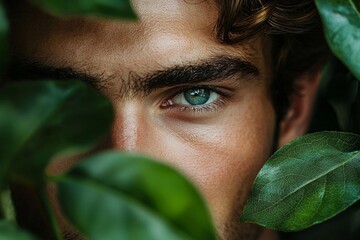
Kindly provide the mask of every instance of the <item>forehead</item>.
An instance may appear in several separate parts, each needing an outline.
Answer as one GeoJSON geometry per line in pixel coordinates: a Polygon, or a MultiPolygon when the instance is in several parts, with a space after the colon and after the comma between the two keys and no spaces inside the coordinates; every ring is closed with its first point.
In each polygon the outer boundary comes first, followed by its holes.
{"type": "Polygon", "coordinates": [[[196,62],[217,55],[226,55],[240,57],[252,63],[260,69],[260,73],[265,76],[269,58],[269,48],[264,48],[264,39],[258,39],[249,43],[233,46],[221,43],[216,37],[216,23],[219,17],[217,7],[213,1],[193,0],[133,0],[132,4],[138,16],[137,21],[123,20],[86,18],[81,17],[63,18],[52,16],[30,6],[24,6],[22,14],[13,22],[16,24],[13,41],[14,51],[17,55],[27,57],[56,66],[69,66],[86,71],[90,68],[92,73],[100,75],[125,77],[132,73],[142,76],[152,70],[160,70],[165,67],[169,67],[196,62]]]}
{"type": "MultiPolygon", "coordinates": [[[[134,0],[132,4],[138,16],[137,21],[106,19],[94,19],[75,17],[65,19],[48,15],[29,5],[25,1],[21,2],[22,8],[14,3],[14,13],[20,8],[23,10],[13,18],[13,22],[18,23],[15,30],[33,37],[38,36],[38,40],[47,41],[56,41],[55,37],[49,37],[52,36],[62,37],[71,40],[80,40],[90,43],[90,38],[93,43],[97,40],[107,40],[108,45],[116,41],[118,47],[128,48],[130,44],[144,40],[150,40],[154,45],[156,41],[152,41],[154,36],[162,42],[170,45],[177,41],[183,40],[190,35],[196,34],[205,36],[212,32],[217,20],[217,10],[210,1],[190,2],[183,0],[168,0],[164,1],[160,0],[145,1],[134,0]],[[132,41],[137,38],[140,41],[132,41]],[[167,41],[161,41],[162,38],[167,41]]],[[[27,41],[27,38],[21,40],[27,41]]]]}

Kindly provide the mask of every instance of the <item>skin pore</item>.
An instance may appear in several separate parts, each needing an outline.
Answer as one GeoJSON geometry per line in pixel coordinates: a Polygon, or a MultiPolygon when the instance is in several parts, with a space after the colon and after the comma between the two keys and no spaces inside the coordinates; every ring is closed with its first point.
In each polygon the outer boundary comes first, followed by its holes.
{"type": "MultiPolygon", "coordinates": [[[[309,119],[316,81],[308,81],[313,76],[307,75],[298,81],[302,91],[301,95],[293,97],[293,104],[282,122],[278,142],[274,142],[275,126],[275,112],[271,99],[270,86],[272,79],[271,43],[269,39],[261,38],[239,45],[226,45],[217,40],[214,27],[218,17],[218,9],[212,1],[191,2],[180,0],[135,0],[131,2],[140,19],[136,21],[72,18],[63,19],[46,14],[22,2],[17,3],[21,11],[18,17],[12,21],[15,31],[12,36],[15,75],[21,76],[66,79],[80,78],[92,84],[110,99],[114,107],[116,118],[113,128],[110,147],[126,151],[143,153],[173,166],[193,181],[205,198],[213,217],[220,239],[257,239],[262,234],[263,239],[276,239],[276,235],[253,225],[239,223],[239,217],[255,177],[273,150],[273,145],[281,145],[304,133],[309,119]]],[[[56,171],[62,171],[67,167],[55,166],[56,171]]]]}

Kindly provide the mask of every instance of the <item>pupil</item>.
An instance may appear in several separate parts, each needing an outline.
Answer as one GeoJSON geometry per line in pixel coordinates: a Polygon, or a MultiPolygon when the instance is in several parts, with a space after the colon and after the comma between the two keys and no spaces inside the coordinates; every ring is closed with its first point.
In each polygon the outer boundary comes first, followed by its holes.
{"type": "Polygon", "coordinates": [[[202,105],[206,103],[209,100],[210,96],[210,90],[208,89],[199,88],[197,89],[190,89],[184,92],[184,96],[187,102],[191,105],[202,105]]]}

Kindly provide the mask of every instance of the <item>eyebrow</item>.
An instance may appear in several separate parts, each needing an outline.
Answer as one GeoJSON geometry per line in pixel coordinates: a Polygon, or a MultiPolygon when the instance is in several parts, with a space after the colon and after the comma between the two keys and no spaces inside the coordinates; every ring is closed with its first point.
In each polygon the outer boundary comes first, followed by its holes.
{"type": "MultiPolygon", "coordinates": [[[[224,55],[220,55],[190,63],[168,67],[158,70],[156,70],[142,76],[135,72],[130,72],[127,80],[121,79],[123,84],[121,93],[132,92],[133,95],[142,93],[146,95],[157,89],[182,85],[193,85],[203,83],[218,82],[233,78],[240,81],[255,81],[259,79],[260,71],[255,65],[250,62],[238,57],[224,55]]],[[[106,82],[111,79],[120,79],[115,73],[111,76],[105,76],[105,73],[99,74],[91,74],[90,71],[86,71],[68,66],[63,67],[54,66],[45,64],[38,61],[34,61],[26,58],[15,58],[10,65],[10,78],[13,80],[29,80],[44,79],[65,80],[80,79],[94,86],[99,89],[106,88],[106,82]]]]}

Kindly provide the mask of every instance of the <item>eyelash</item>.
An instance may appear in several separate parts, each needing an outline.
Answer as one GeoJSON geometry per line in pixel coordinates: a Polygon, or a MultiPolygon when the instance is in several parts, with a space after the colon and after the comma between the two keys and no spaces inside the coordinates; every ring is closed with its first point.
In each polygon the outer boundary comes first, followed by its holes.
{"type": "Polygon", "coordinates": [[[184,87],[179,89],[166,100],[161,106],[163,108],[169,108],[169,110],[173,110],[173,108],[175,108],[180,111],[183,112],[191,112],[196,113],[209,112],[213,112],[217,111],[223,107],[226,102],[226,99],[229,98],[231,94],[230,94],[224,90],[218,87],[208,86],[198,85],[194,85],[196,86],[190,86],[184,87]],[[198,89],[196,88],[209,90],[219,95],[218,99],[211,103],[197,106],[186,106],[170,103],[172,99],[188,90],[194,89],[198,89]]]}

